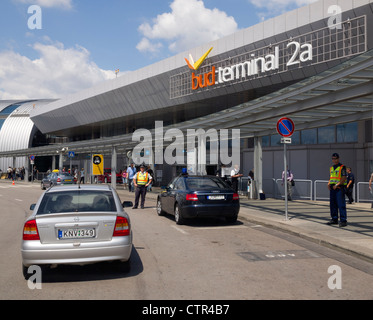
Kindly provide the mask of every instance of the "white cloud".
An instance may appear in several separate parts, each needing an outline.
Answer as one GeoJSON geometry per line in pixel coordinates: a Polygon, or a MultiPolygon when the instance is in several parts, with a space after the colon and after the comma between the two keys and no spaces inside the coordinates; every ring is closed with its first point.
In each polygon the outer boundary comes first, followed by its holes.
{"type": "Polygon", "coordinates": [[[39,55],[38,59],[32,60],[13,51],[0,52],[0,100],[9,99],[53,98],[59,98],[93,86],[102,81],[115,78],[115,72],[110,70],[101,70],[90,58],[90,54],[88,50],[82,47],[66,48],[60,43],[46,44],[36,43],[32,47],[39,55]]]}
{"type": "Polygon", "coordinates": [[[139,51],[144,52],[146,51],[149,52],[153,53],[158,52],[159,49],[163,47],[163,45],[159,42],[155,43],[151,43],[148,38],[143,38],[137,45],[136,47],[139,51]]]}
{"type": "Polygon", "coordinates": [[[72,7],[72,1],[74,0],[14,0],[17,2],[33,5],[38,5],[42,7],[53,8],[51,7],[56,7],[66,9],[71,9],[72,7]]]}
{"type": "Polygon", "coordinates": [[[265,10],[265,11],[258,12],[258,16],[265,18],[271,16],[276,16],[283,13],[308,4],[318,1],[319,0],[265,0],[267,1],[259,0],[249,0],[249,2],[258,8],[265,10]]]}
{"type": "Polygon", "coordinates": [[[160,14],[153,20],[153,24],[145,23],[139,26],[139,30],[143,36],[143,38],[137,47],[138,51],[155,53],[161,48],[163,43],[168,46],[168,49],[174,53],[186,50],[210,41],[216,40],[220,38],[233,33],[238,30],[237,24],[234,18],[229,16],[224,12],[217,9],[210,9],[206,8],[202,0],[175,0],[170,4],[171,12],[160,14]]]}

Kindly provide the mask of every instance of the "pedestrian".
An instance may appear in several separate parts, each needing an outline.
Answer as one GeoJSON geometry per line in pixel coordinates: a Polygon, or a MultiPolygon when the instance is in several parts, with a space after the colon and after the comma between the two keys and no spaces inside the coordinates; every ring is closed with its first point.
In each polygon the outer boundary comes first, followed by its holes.
{"type": "Polygon", "coordinates": [[[138,207],[140,195],[141,197],[141,209],[144,209],[145,199],[147,188],[151,183],[152,179],[152,176],[147,172],[145,172],[145,165],[142,164],[140,167],[140,172],[138,172],[134,175],[133,180],[134,186],[136,187],[135,198],[135,203],[133,208],[131,209],[137,209],[138,207]]]}
{"type": "Polygon", "coordinates": [[[133,184],[133,179],[136,172],[136,168],[134,167],[134,163],[131,163],[127,170],[128,186],[129,193],[134,191],[133,184]]]}
{"type": "Polygon", "coordinates": [[[239,192],[238,191],[238,182],[239,178],[243,176],[244,175],[239,173],[240,170],[238,165],[235,165],[233,169],[231,171],[231,177],[232,187],[235,193],[239,192]]]}
{"type": "Polygon", "coordinates": [[[155,181],[154,180],[154,175],[153,171],[150,166],[148,166],[147,171],[149,175],[153,177],[153,178],[149,184],[147,188],[147,191],[152,191],[152,186],[155,181]]]}
{"type": "Polygon", "coordinates": [[[355,182],[354,174],[352,173],[352,169],[349,167],[347,167],[347,183],[345,192],[349,200],[349,204],[353,204],[351,203],[354,202],[353,195],[353,189],[355,182]]]}
{"type": "MultiPolygon", "coordinates": [[[[292,188],[295,184],[294,180],[294,176],[290,169],[287,166],[287,174],[286,172],[287,180],[287,199],[290,201],[292,201],[292,188]]],[[[285,175],[284,170],[282,173],[282,185],[284,185],[285,175]]]]}
{"type": "Polygon", "coordinates": [[[84,183],[82,184],[86,183],[84,181],[84,168],[82,168],[80,172],[80,183],[84,183]]]}
{"type": "Polygon", "coordinates": [[[128,171],[124,170],[122,172],[122,181],[124,188],[125,189],[127,185],[127,180],[128,182],[127,177],[127,172],[128,171]]]}
{"type": "Polygon", "coordinates": [[[332,160],[333,164],[330,168],[330,178],[328,184],[328,188],[330,191],[330,208],[331,220],[327,223],[330,225],[338,224],[338,210],[340,219],[339,223],[339,227],[343,227],[347,226],[347,214],[345,198],[345,187],[347,184],[347,174],[346,167],[340,163],[338,154],[334,153],[332,156],[332,160]]]}

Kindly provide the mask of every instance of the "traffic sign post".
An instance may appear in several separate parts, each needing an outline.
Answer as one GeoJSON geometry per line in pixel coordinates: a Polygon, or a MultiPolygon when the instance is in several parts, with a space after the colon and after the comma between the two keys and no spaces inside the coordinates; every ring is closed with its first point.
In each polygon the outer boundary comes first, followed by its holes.
{"type": "Polygon", "coordinates": [[[288,199],[287,178],[287,144],[291,144],[291,138],[290,138],[294,132],[295,128],[294,122],[289,118],[285,117],[282,118],[277,121],[277,132],[282,136],[281,143],[283,143],[284,147],[284,184],[285,216],[285,220],[288,220],[288,199]]]}
{"type": "Polygon", "coordinates": [[[72,175],[72,160],[75,156],[75,152],[73,151],[69,151],[68,153],[69,161],[70,172],[72,175]]]}

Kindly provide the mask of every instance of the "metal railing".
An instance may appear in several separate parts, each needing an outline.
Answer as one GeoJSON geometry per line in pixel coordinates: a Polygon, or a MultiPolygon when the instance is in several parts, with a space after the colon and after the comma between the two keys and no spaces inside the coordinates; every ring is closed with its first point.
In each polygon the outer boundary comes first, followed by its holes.
{"type": "MultiPolygon", "coordinates": [[[[313,199],[313,195],[312,180],[300,179],[294,179],[295,184],[292,188],[292,198],[295,199],[307,199],[311,200],[313,199]]],[[[276,186],[275,193],[275,198],[284,198],[284,186],[281,178],[274,181],[276,186]]]]}
{"type": "Polygon", "coordinates": [[[329,192],[327,185],[329,181],[327,180],[315,180],[314,183],[314,199],[315,201],[322,200],[329,200],[330,197],[329,192]],[[322,189],[317,188],[318,184],[323,184],[323,185],[322,189]]]}
{"type": "Polygon", "coordinates": [[[369,189],[369,182],[359,182],[358,184],[357,182],[356,189],[357,195],[355,199],[356,199],[356,202],[373,202],[373,195],[371,191],[369,189]]]}
{"type": "MultiPolygon", "coordinates": [[[[306,179],[294,179],[296,185],[292,187],[292,199],[305,199],[317,201],[328,201],[330,197],[329,191],[327,185],[329,181],[327,180],[316,180],[314,181],[306,179]]],[[[263,190],[267,197],[272,197],[276,199],[284,199],[284,187],[282,184],[282,179],[276,179],[263,179],[263,190]]],[[[356,202],[373,202],[373,193],[368,189],[369,183],[367,182],[358,182],[353,189],[353,197],[356,202]]],[[[247,184],[248,178],[242,178],[239,189],[244,195],[247,195],[247,184]]]]}

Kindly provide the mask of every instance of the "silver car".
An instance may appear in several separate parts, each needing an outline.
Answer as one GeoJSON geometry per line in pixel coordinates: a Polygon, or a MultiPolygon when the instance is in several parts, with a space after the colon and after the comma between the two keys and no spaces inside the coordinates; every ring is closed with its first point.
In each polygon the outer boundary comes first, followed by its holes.
{"type": "Polygon", "coordinates": [[[62,172],[52,172],[46,177],[41,181],[41,189],[44,190],[47,188],[51,187],[54,185],[59,185],[72,184],[76,183],[76,179],[73,176],[68,173],[62,172]]]}
{"type": "Polygon", "coordinates": [[[130,219],[122,207],[132,206],[132,202],[125,202],[121,203],[118,195],[110,186],[74,185],[68,186],[55,186],[45,191],[36,204],[31,205],[32,214],[25,222],[23,232],[23,239],[21,249],[24,278],[29,278],[28,268],[33,265],[43,266],[47,265],[74,264],[82,265],[105,261],[122,261],[123,269],[128,271],[132,247],[132,233],[130,219]]]}

